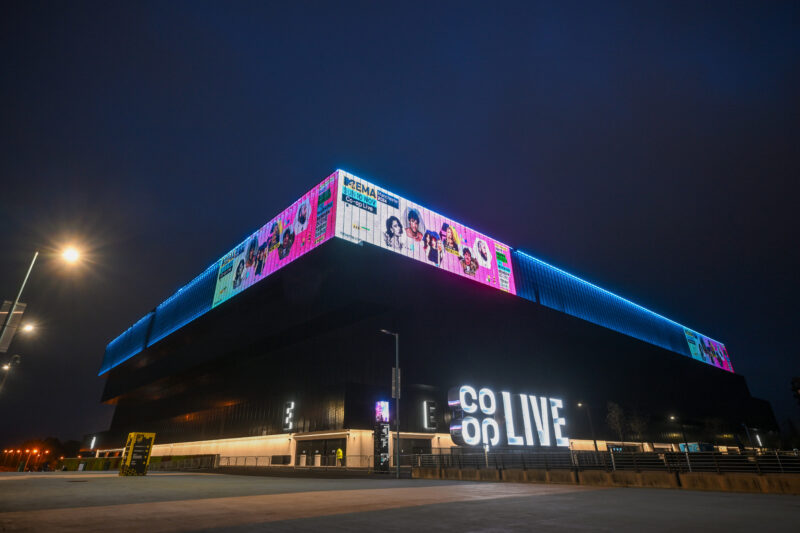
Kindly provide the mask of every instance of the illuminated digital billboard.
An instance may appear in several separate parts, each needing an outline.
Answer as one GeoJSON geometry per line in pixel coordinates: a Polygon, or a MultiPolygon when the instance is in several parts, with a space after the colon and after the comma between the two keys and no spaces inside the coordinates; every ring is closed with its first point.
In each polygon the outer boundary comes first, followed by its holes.
{"type": "Polygon", "coordinates": [[[733,372],[733,368],[724,344],[720,343],[687,328],[684,328],[684,333],[693,359],[733,372]]]}
{"type": "Polygon", "coordinates": [[[509,247],[470,228],[348,173],[339,170],[339,192],[337,199],[336,236],[358,243],[366,242],[510,293],[516,294],[509,247]]]}
{"type": "Polygon", "coordinates": [[[389,401],[379,401],[375,403],[375,421],[379,423],[388,423],[390,420],[389,401]]]}
{"type": "Polygon", "coordinates": [[[258,230],[220,259],[212,307],[216,306],[249,287],[332,237],[335,229],[335,202],[337,185],[336,172],[327,178],[258,230]]]}

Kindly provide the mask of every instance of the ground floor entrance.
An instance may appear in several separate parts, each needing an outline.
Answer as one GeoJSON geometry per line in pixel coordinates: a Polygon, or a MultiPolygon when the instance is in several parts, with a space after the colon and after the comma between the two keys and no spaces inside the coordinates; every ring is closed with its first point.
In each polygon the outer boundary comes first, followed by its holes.
{"type": "Polygon", "coordinates": [[[298,440],[296,446],[296,466],[346,466],[347,449],[347,438],[335,438],[333,439],[298,440]]]}

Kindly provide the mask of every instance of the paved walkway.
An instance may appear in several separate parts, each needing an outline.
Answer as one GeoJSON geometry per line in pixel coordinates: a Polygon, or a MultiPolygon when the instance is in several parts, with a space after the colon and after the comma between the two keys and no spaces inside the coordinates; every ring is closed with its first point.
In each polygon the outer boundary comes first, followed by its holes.
{"type": "Polygon", "coordinates": [[[763,531],[767,523],[770,531],[794,531],[800,512],[800,497],[700,492],[650,489],[596,489],[579,486],[500,483],[473,483],[436,480],[352,479],[309,479],[191,474],[152,474],[142,478],[121,478],[112,473],[0,474],[0,531],[149,531],[276,531],[350,531],[370,529],[384,531],[557,531],[570,530],[643,531],[763,531]]]}

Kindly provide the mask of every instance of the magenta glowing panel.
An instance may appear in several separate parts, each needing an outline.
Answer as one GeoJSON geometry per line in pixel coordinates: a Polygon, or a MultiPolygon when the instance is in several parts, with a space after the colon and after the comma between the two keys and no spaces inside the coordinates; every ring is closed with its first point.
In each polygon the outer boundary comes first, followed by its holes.
{"type": "Polygon", "coordinates": [[[225,255],[220,261],[212,307],[216,306],[242,291],[331,238],[335,230],[335,202],[337,186],[337,173],[333,173],[319,184],[225,255]]]}

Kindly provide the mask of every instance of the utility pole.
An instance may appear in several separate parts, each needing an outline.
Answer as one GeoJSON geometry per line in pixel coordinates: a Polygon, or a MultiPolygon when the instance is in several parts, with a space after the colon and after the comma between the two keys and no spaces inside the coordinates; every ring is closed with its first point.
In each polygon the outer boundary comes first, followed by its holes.
{"type": "Polygon", "coordinates": [[[395,368],[393,373],[392,396],[395,400],[395,414],[396,436],[395,456],[396,470],[396,478],[399,479],[400,475],[400,419],[399,414],[400,386],[399,345],[399,334],[382,328],[380,331],[385,334],[394,336],[395,340],[395,368]]]}
{"type": "Polygon", "coordinates": [[[2,331],[0,331],[0,342],[6,336],[8,327],[17,308],[22,294],[30,275],[35,262],[39,254],[39,250],[36,250],[16,298],[13,303],[5,320],[3,326],[2,331]]]}

